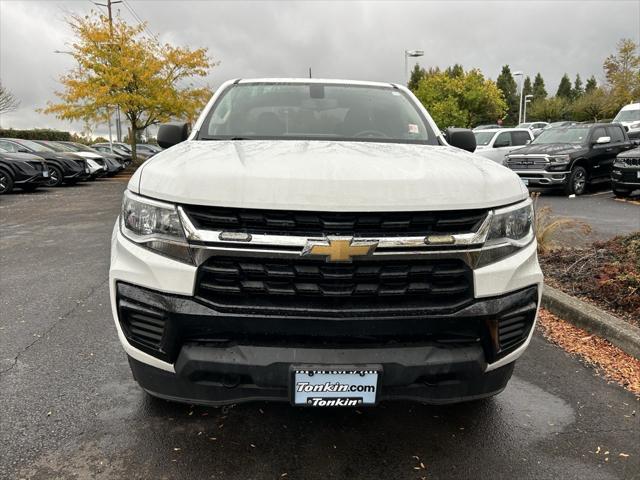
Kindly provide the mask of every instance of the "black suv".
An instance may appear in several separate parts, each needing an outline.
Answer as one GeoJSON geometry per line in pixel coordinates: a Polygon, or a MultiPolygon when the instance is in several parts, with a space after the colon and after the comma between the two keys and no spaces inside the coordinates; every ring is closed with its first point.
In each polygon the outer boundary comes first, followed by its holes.
{"type": "Polygon", "coordinates": [[[15,186],[25,191],[33,191],[40,186],[45,185],[49,179],[49,171],[47,166],[43,159],[37,156],[23,153],[9,153],[5,150],[0,148],[0,194],[10,193],[15,186]]]}
{"type": "Polygon", "coordinates": [[[631,150],[626,151],[618,155],[613,165],[612,175],[611,173],[612,189],[615,195],[619,197],[629,197],[633,191],[640,188],[640,146],[631,150]]]}
{"type": "Polygon", "coordinates": [[[562,188],[567,195],[580,195],[584,193],[588,184],[609,181],[614,161],[619,153],[630,149],[633,145],[629,139],[625,130],[620,124],[594,123],[596,124],[579,124],[545,130],[529,145],[511,152],[506,156],[505,165],[515,171],[528,187],[562,188]]]}
{"type": "Polygon", "coordinates": [[[88,179],[90,175],[89,169],[86,160],[72,153],[62,153],[56,152],[45,146],[30,140],[9,138],[0,138],[0,148],[12,153],[30,153],[44,159],[49,169],[49,180],[46,185],[50,187],[58,186],[64,182],[69,185],[73,185],[79,181],[88,179]]]}

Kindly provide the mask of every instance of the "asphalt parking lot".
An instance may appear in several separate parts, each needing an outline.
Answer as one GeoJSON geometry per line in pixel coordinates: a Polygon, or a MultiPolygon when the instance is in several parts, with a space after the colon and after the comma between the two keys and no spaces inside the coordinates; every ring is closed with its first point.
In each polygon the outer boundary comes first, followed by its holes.
{"type": "MultiPolygon", "coordinates": [[[[442,407],[405,403],[386,403],[370,410],[317,410],[293,408],[286,404],[250,404],[221,409],[203,408],[152,400],[146,396],[132,379],[109,312],[107,283],[110,235],[127,179],[115,178],[90,184],[3,196],[0,204],[0,479],[96,478],[283,479],[415,479],[484,478],[507,479],[640,479],[640,405],[637,398],[603,378],[538,335],[518,363],[511,383],[502,394],[488,401],[442,407]]],[[[575,199],[553,196],[541,197],[563,215],[574,216],[585,211],[599,236],[640,228],[640,205],[618,202],[607,194],[575,199]]]]}

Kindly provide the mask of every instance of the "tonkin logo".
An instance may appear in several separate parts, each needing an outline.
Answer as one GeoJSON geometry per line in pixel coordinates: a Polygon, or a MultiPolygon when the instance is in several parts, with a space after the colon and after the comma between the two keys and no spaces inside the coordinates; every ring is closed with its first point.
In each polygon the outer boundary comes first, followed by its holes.
{"type": "Polygon", "coordinates": [[[361,240],[355,240],[351,237],[330,237],[326,240],[309,240],[303,250],[302,255],[316,255],[325,256],[328,262],[351,262],[353,256],[366,256],[371,254],[375,249],[378,243],[377,241],[361,240]]]}

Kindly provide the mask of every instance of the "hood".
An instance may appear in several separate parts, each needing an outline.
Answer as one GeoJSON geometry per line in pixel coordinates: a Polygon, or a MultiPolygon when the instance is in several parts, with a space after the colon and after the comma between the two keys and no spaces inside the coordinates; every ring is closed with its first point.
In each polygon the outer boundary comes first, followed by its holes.
{"type": "Polygon", "coordinates": [[[509,152],[509,155],[522,154],[546,154],[550,155],[565,154],[572,154],[577,152],[581,152],[588,149],[585,146],[577,144],[565,143],[558,143],[556,144],[531,144],[509,152]]]}
{"type": "Polygon", "coordinates": [[[81,151],[76,151],[78,152],[73,152],[73,155],[76,155],[86,159],[99,159],[103,157],[99,154],[91,152],[81,151]]]}
{"type": "Polygon", "coordinates": [[[15,160],[25,162],[37,162],[42,163],[43,159],[39,156],[32,154],[28,153],[0,152],[0,159],[11,160],[15,160]]]}
{"type": "Polygon", "coordinates": [[[129,189],[140,194],[177,203],[248,208],[339,211],[447,210],[492,207],[516,202],[528,196],[526,188],[514,172],[485,158],[451,147],[386,143],[313,141],[253,141],[187,141],[155,155],[140,167],[129,182],[129,189]]]}

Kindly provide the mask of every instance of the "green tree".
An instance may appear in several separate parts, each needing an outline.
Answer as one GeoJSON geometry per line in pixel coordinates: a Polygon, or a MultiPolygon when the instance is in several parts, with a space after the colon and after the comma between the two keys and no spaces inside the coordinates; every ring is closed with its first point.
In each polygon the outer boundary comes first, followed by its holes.
{"type": "Polygon", "coordinates": [[[572,85],[568,75],[565,73],[561,79],[557,90],[556,97],[561,98],[569,101],[572,97],[572,85]]]}
{"type": "Polygon", "coordinates": [[[544,80],[540,73],[537,73],[534,79],[532,90],[532,94],[534,95],[534,100],[546,99],[547,93],[544,80]]]}
{"type": "Polygon", "coordinates": [[[493,81],[484,78],[478,69],[452,75],[446,71],[452,71],[448,68],[445,72],[436,71],[428,72],[422,79],[419,84],[416,95],[429,111],[440,128],[445,128],[451,126],[470,127],[485,122],[494,122],[504,117],[507,107],[501,92],[493,81]]]}
{"type": "Polygon", "coordinates": [[[464,76],[464,70],[461,64],[455,64],[452,66],[447,68],[445,71],[446,74],[452,77],[460,77],[464,76]]]}
{"type": "Polygon", "coordinates": [[[610,110],[609,100],[606,94],[602,88],[596,88],[584,94],[579,98],[575,100],[571,106],[572,115],[574,120],[579,121],[592,121],[596,122],[606,117],[610,110]]]}
{"type": "Polygon", "coordinates": [[[206,76],[213,63],[208,57],[206,48],[192,50],[167,44],[161,45],[154,39],[143,35],[145,24],[131,26],[118,17],[114,18],[112,26],[107,17],[92,12],[89,16],[72,15],[67,20],[75,37],[71,47],[78,66],[60,79],[64,89],[56,94],[60,99],[60,103],[49,103],[44,111],[66,120],[86,120],[100,118],[104,111],[117,105],[128,120],[132,131],[131,143],[134,159],[136,153],[135,136],[149,126],[175,118],[193,119],[211,95],[209,87],[193,87],[191,78],[206,76]]]}
{"type": "Polygon", "coordinates": [[[509,65],[503,65],[501,72],[496,81],[496,84],[502,93],[507,105],[507,109],[506,122],[509,124],[516,124],[518,120],[519,104],[519,98],[517,89],[517,85],[511,73],[509,65]]]}
{"type": "Polygon", "coordinates": [[[411,72],[409,81],[407,86],[413,93],[417,90],[419,82],[426,73],[426,72],[417,62],[411,72]]]}
{"type": "Polygon", "coordinates": [[[530,121],[546,121],[550,122],[568,119],[567,118],[569,114],[568,101],[560,97],[555,97],[551,98],[539,99],[533,101],[527,111],[527,116],[530,121]]]}
{"type": "Polygon", "coordinates": [[[612,102],[619,107],[640,98],[640,56],[638,52],[638,46],[632,39],[621,39],[617,46],[617,52],[606,58],[603,65],[607,82],[610,88],[612,102]]]}
{"type": "Polygon", "coordinates": [[[592,75],[587,81],[585,87],[585,93],[589,93],[593,91],[598,87],[597,82],[594,76],[592,75]]]}
{"type": "Polygon", "coordinates": [[[574,100],[580,98],[584,93],[583,83],[579,74],[576,74],[576,75],[572,91],[572,97],[574,100]]]}
{"type": "Polygon", "coordinates": [[[524,96],[532,94],[533,90],[531,80],[529,76],[526,76],[526,77],[523,84],[523,98],[524,96]]]}

